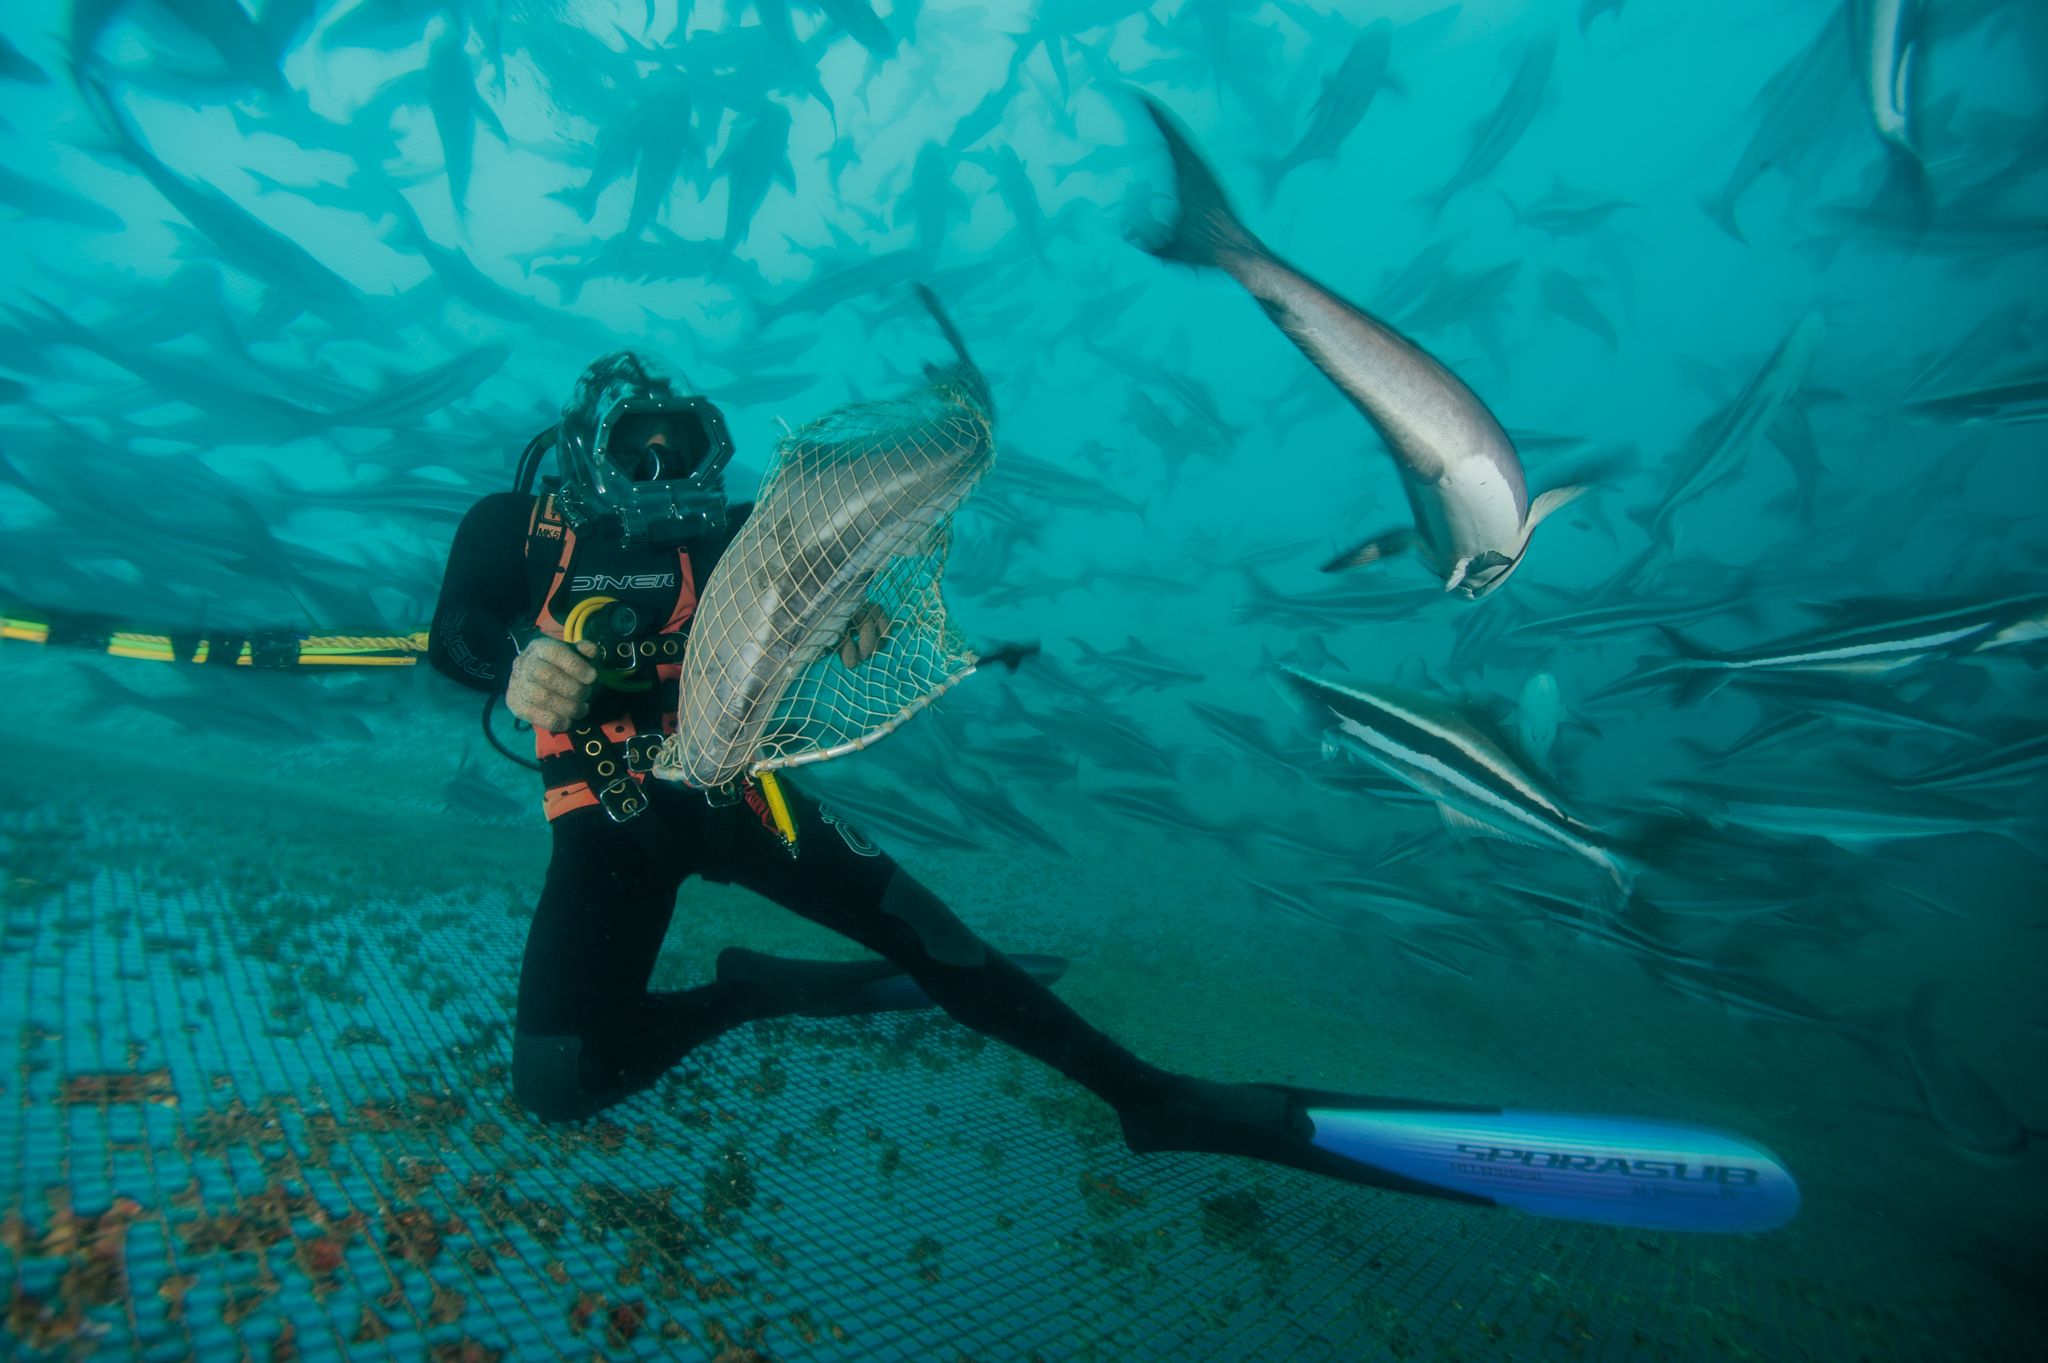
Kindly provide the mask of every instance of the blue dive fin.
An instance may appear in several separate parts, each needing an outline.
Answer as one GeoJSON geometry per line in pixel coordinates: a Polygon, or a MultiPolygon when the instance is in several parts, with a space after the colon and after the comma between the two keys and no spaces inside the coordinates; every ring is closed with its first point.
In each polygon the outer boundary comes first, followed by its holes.
{"type": "Polygon", "coordinates": [[[1632,1118],[1484,1109],[1402,1108],[1385,1099],[1388,1106],[1336,1107],[1307,1103],[1312,1145],[1327,1154],[1394,1175],[1410,1190],[1510,1207],[1538,1215],[1594,1223],[1676,1231],[1759,1232],[1785,1225],[1797,1213],[1801,1199],[1795,1180],[1773,1153],[1746,1138],[1690,1124],[1632,1118]]]}

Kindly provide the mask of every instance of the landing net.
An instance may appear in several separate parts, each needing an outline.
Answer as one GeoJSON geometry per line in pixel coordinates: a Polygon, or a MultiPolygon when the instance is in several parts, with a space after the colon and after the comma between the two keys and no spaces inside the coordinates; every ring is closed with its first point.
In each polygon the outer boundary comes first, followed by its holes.
{"type": "Polygon", "coordinates": [[[932,383],[906,396],[843,407],[791,433],[779,443],[753,512],[715,568],[700,600],[682,667],[677,732],[664,744],[656,774],[708,789],[754,772],[828,759],[858,749],[888,733],[974,670],[974,655],[949,620],[941,586],[953,515],[994,461],[993,418],[980,374],[958,367],[931,371],[932,383]],[[840,659],[840,644],[866,618],[879,627],[883,645],[873,657],[850,668],[840,659]]]}

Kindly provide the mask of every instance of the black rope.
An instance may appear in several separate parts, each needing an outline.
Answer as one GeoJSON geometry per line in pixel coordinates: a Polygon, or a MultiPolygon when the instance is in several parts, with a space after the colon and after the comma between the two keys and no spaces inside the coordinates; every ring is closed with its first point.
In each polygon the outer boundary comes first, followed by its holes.
{"type": "Polygon", "coordinates": [[[492,716],[498,697],[495,690],[487,694],[483,709],[481,722],[484,735],[491,746],[506,758],[529,770],[538,772],[542,769],[537,761],[527,759],[507,748],[497,737],[492,724],[492,716]]]}

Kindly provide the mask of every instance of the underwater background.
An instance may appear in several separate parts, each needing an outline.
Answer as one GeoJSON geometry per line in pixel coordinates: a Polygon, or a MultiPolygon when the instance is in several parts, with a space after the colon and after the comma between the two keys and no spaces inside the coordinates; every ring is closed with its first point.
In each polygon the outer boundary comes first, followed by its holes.
{"type": "MultiPolygon", "coordinates": [[[[6,1358],[2036,1359],[2048,1205],[2048,870],[2045,260],[2048,225],[2048,13],[2024,0],[1885,3],[974,3],[13,0],[1,16],[0,680],[14,716],[0,807],[0,1237],[6,1358]],[[474,697],[414,661],[461,514],[500,489],[594,355],[627,345],[664,357],[724,409],[739,448],[727,487],[749,496],[783,432],[848,402],[900,391],[946,352],[912,285],[941,297],[994,390],[997,464],[957,518],[945,580],[952,624],[977,645],[1036,639],[1042,653],[974,676],[881,743],[801,774],[994,943],[1072,959],[1059,994],[1143,1057],[1193,1073],[1459,1102],[1683,1119],[1760,1141],[1800,1180],[1799,1217],[1759,1236],[1698,1236],[1555,1221],[1374,1191],[1233,1157],[1127,1152],[1110,1109],[1058,1075],[934,1014],[755,1024],[696,1052],[666,1081],[584,1124],[543,1127],[512,1102],[506,1069],[518,962],[547,855],[534,779],[490,750],[474,697]],[[1467,601],[1410,556],[1327,574],[1330,558],[1412,514],[1378,434],[1232,280],[1145,253],[1175,182],[1140,92],[1176,115],[1266,247],[1430,350],[1514,437],[1531,489],[1587,487],[1538,529],[1511,582],[1467,601]],[[1317,732],[1271,683],[1277,664],[1427,695],[1506,745],[1592,827],[1682,817],[1689,845],[1615,915],[1601,872],[1568,854],[1455,832],[1421,794],[1317,732]],[[207,633],[333,641],[278,670],[165,661],[207,633]]],[[[730,886],[686,885],[654,987],[693,983],[723,945],[847,957],[854,947],[730,886]]]]}

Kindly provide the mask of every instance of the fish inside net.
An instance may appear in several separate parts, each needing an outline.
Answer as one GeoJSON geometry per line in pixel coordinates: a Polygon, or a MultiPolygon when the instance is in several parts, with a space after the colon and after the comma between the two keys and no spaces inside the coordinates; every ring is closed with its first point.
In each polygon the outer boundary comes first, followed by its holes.
{"type": "Polygon", "coordinates": [[[664,742],[655,774],[710,789],[751,773],[838,756],[877,740],[973,671],[976,658],[950,622],[941,588],[952,516],[994,461],[993,417],[981,375],[965,366],[931,370],[931,383],[903,397],[846,406],[792,432],[779,443],[753,512],[711,573],[697,608],[681,670],[677,733],[664,742]],[[871,659],[848,668],[838,648],[865,605],[882,623],[883,645],[871,659]]]}

